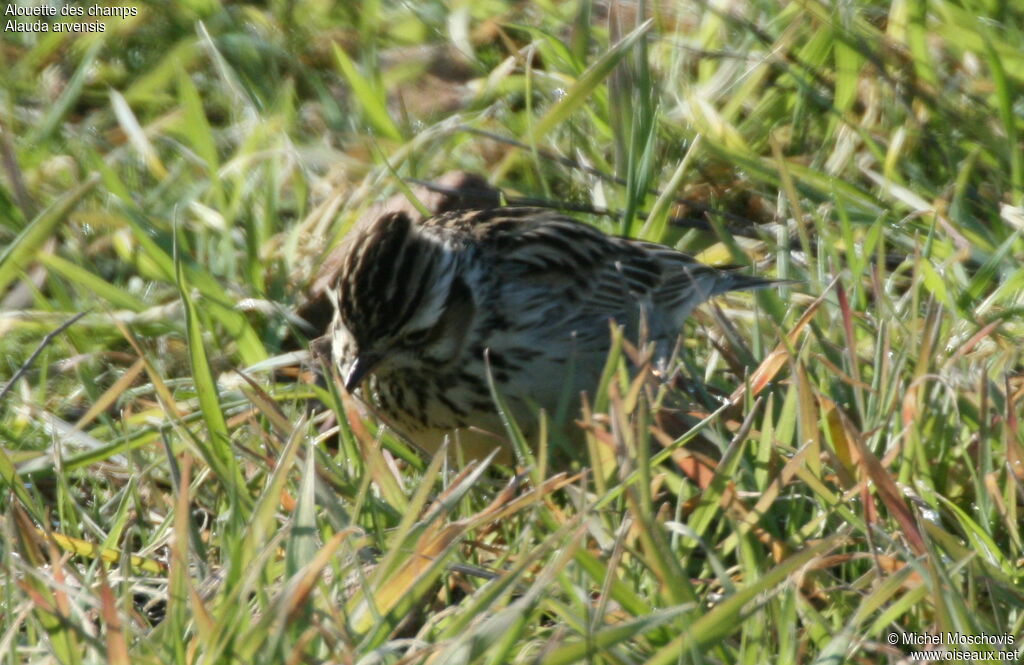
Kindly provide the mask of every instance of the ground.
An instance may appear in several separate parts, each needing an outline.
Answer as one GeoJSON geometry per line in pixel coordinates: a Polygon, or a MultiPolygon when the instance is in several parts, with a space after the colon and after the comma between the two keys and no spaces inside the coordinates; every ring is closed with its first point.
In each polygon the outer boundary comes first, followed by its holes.
{"type": "Polygon", "coordinates": [[[1017,661],[1024,627],[1024,548],[1022,544],[1024,268],[1024,15],[1014,3],[926,1],[647,3],[617,2],[189,2],[123,4],[138,10],[74,15],[17,17],[18,22],[90,22],[79,33],[8,30],[0,36],[0,513],[0,661],[14,663],[681,663],[926,662],[919,650],[960,650],[964,659],[1017,661]],[[332,384],[314,383],[310,365],[274,359],[305,344],[291,314],[306,301],[320,265],[349,227],[384,201],[456,169],[480,174],[512,200],[542,200],[612,232],[670,244],[710,262],[795,281],[776,290],[726,297],[700,311],[685,329],[680,372],[699,388],[691,393],[645,387],[628,352],[613,358],[587,418],[587,448],[554,465],[545,441],[516,441],[514,465],[424,456],[374,422],[332,384]]]}

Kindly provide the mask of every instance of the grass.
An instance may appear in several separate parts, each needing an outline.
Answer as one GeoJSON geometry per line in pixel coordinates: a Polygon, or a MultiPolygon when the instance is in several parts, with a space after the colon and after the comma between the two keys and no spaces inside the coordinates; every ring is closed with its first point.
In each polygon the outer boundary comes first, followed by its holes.
{"type": "Polygon", "coordinates": [[[1024,547],[1022,543],[1024,230],[1024,16],[1014,4],[978,1],[653,3],[547,3],[222,3],[214,1],[140,4],[138,17],[106,19],[106,31],[82,36],[4,33],[0,49],[0,516],[0,661],[7,663],[909,663],[920,637],[949,632],[1005,644],[958,647],[962,658],[1018,659],[1024,631],[1024,547]],[[501,465],[423,457],[365,416],[336,390],[276,379],[265,361],[281,353],[289,319],[327,249],[373,204],[400,190],[400,178],[433,179],[452,168],[479,171],[507,192],[605,207],[615,214],[584,216],[604,229],[673,244],[711,262],[751,264],[799,284],[706,306],[687,328],[682,365],[734,404],[698,414],[672,436],[654,424],[661,402],[675,398],[634,378],[625,354],[611,362],[574,469],[551,468],[545,447],[519,441],[520,459],[536,456],[520,476],[501,465]],[[721,458],[690,480],[698,442],[721,458]],[[324,420],[334,413],[341,425],[333,439],[324,420]],[[308,413],[312,397],[330,410],[308,413]]]}

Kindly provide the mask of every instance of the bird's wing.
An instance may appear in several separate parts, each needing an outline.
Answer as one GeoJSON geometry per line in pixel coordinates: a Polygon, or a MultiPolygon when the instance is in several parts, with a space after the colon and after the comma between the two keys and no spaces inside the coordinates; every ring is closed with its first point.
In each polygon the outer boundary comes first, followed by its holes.
{"type": "Polygon", "coordinates": [[[482,212],[466,220],[478,245],[488,257],[487,264],[495,266],[496,278],[505,282],[500,289],[508,309],[534,319],[531,324],[543,323],[546,328],[565,327],[607,338],[607,319],[628,323],[652,297],[663,281],[662,264],[643,247],[626,240],[609,236],[591,226],[545,209],[527,208],[504,208],[482,212]]]}
{"type": "Polygon", "coordinates": [[[546,209],[513,207],[457,213],[427,222],[469,233],[487,258],[483,263],[493,267],[494,278],[504,282],[500,292],[506,311],[523,313],[522,326],[543,324],[542,328],[568,327],[600,337],[606,335],[605,321],[613,318],[631,328],[643,312],[653,336],[674,336],[696,305],[729,290],[759,288],[774,282],[703,264],[688,255],[663,245],[607,235],[594,227],[546,209]]]}

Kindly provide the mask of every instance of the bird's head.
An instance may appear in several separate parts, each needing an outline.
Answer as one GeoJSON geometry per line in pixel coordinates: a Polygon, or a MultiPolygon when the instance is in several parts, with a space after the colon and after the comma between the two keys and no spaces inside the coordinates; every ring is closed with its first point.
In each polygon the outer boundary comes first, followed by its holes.
{"type": "Polygon", "coordinates": [[[473,296],[461,272],[459,251],[438,233],[427,233],[403,212],[392,211],[352,230],[345,240],[347,247],[333,296],[336,312],[330,331],[331,351],[347,390],[354,391],[368,375],[378,372],[440,368],[457,358],[472,323],[475,310],[473,296]]]}

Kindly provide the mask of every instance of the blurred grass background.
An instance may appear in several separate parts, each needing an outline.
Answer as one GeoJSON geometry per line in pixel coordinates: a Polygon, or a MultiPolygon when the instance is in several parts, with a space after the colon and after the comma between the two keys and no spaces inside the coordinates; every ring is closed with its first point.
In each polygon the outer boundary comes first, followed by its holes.
{"type": "Polygon", "coordinates": [[[0,661],[7,663],[900,663],[912,649],[902,636],[941,633],[1016,638],[1012,645],[964,648],[1019,651],[1024,627],[1024,554],[1022,550],[1024,269],[1024,11],[1016,4],[981,0],[637,2],[193,1],[137,4],[134,18],[107,18],[95,34],[0,32],[0,580],[0,661]],[[707,307],[687,329],[686,370],[738,403],[706,415],[675,441],[650,424],[656,403],[616,364],[597,402],[611,419],[593,418],[583,476],[555,472],[541,459],[514,482],[511,470],[426,459],[362,416],[334,390],[276,379],[268,368],[294,330],[290,319],[327,251],[370,206],[406,189],[402,178],[432,180],[453,168],[479,172],[508,193],[610,210],[584,217],[605,230],[672,244],[713,263],[747,263],[800,284],[707,307]],[[689,482],[676,464],[695,437],[719,451],[716,471],[689,482]],[[313,396],[332,409],[308,414],[313,396]],[[669,447],[652,457],[652,438],[669,447]]]}

